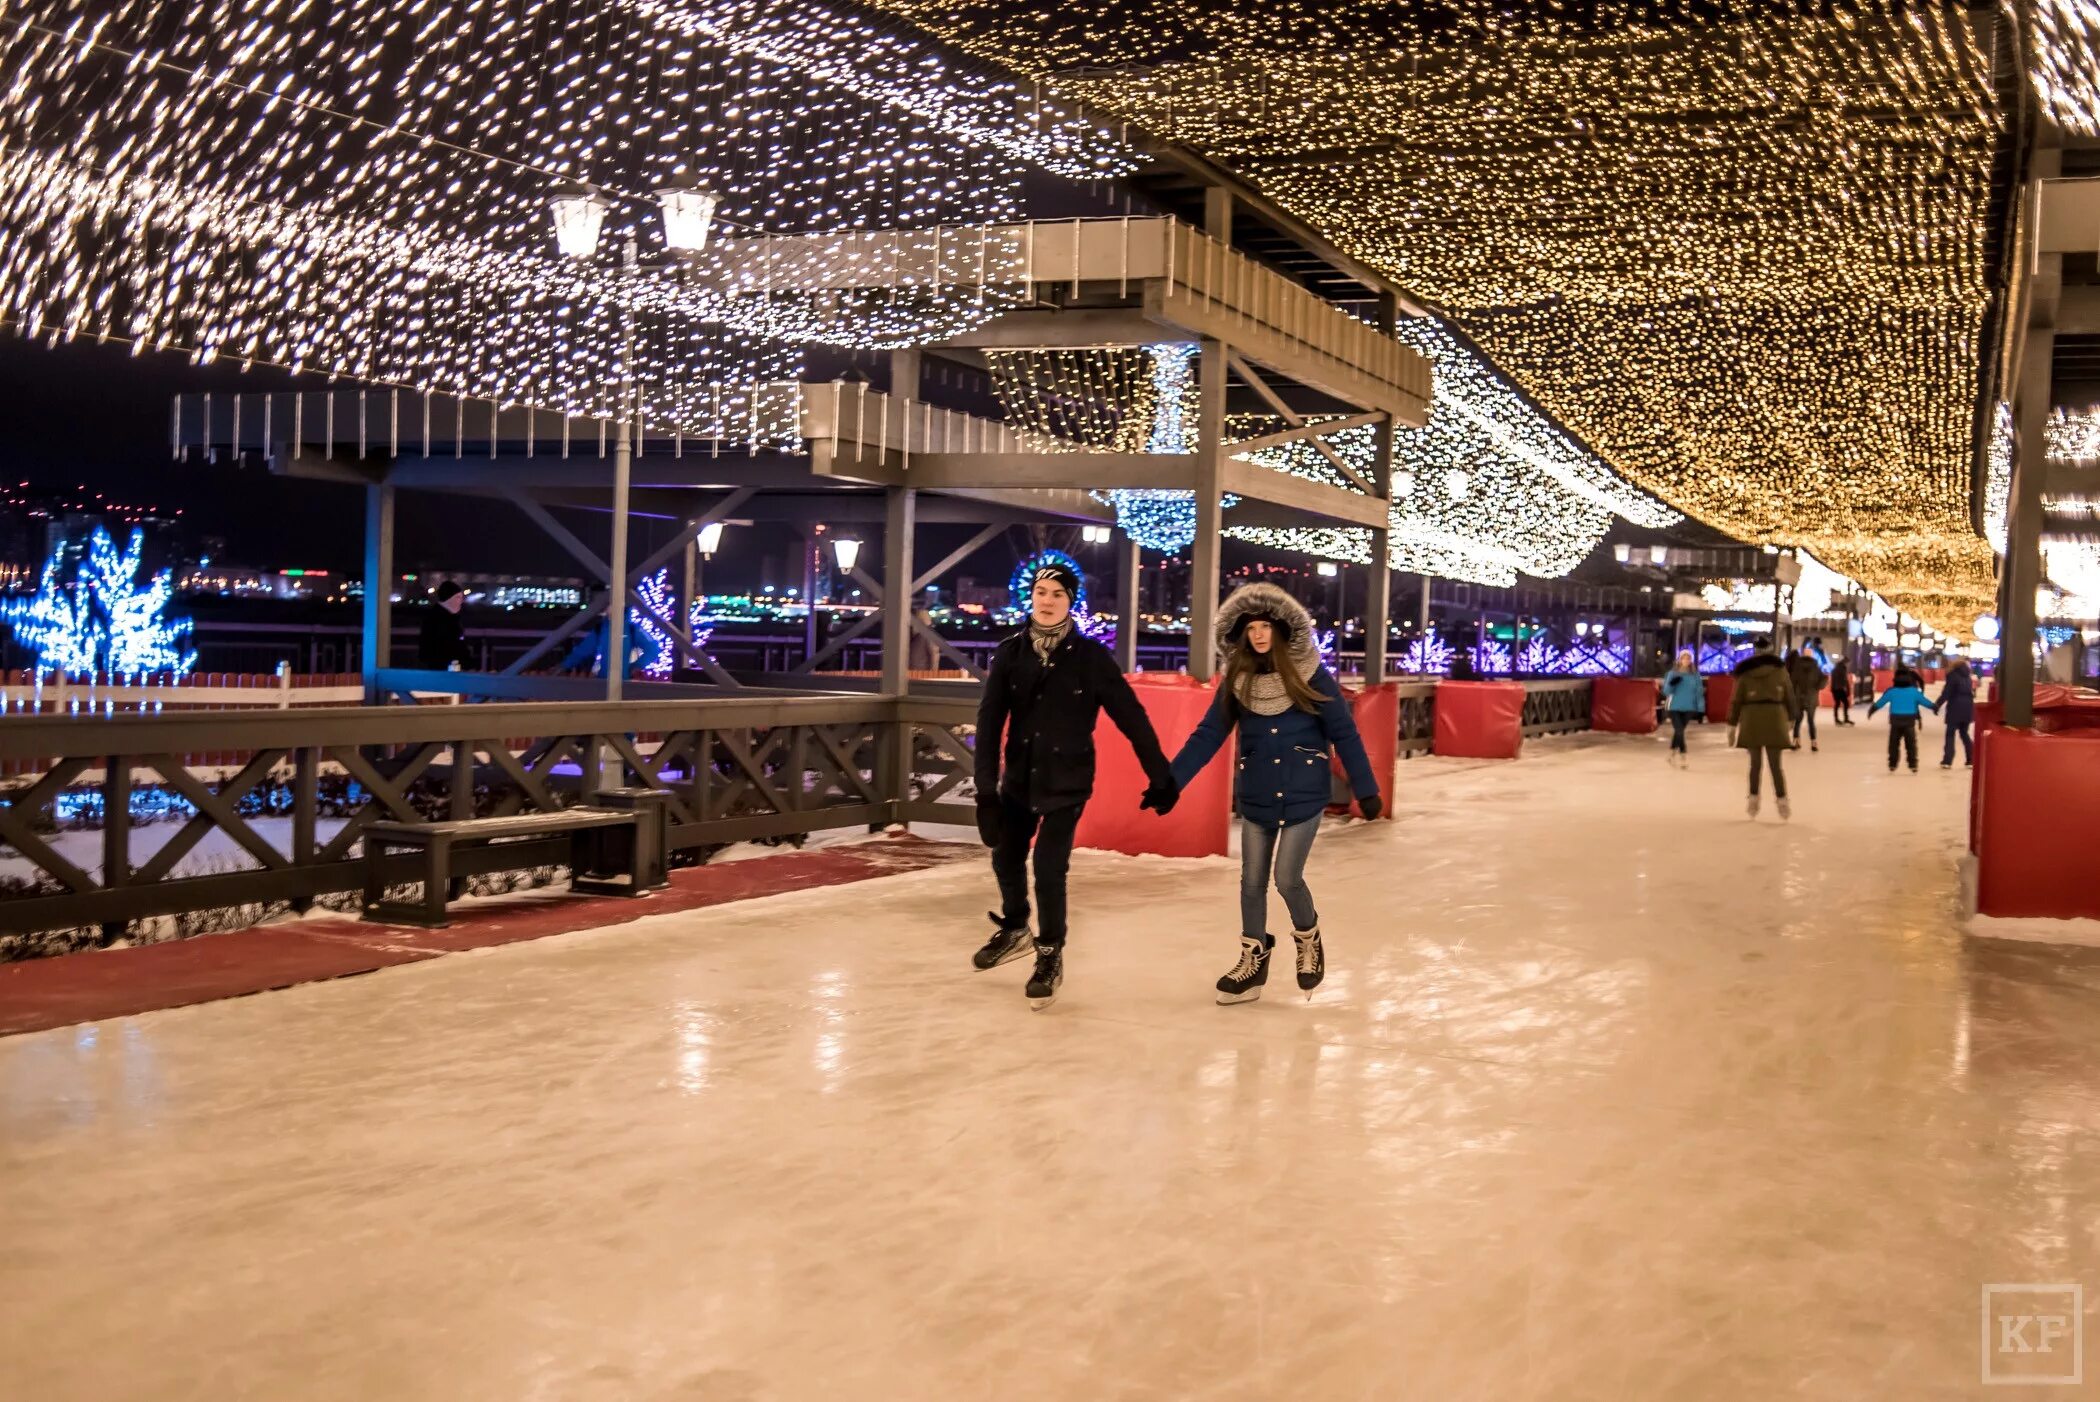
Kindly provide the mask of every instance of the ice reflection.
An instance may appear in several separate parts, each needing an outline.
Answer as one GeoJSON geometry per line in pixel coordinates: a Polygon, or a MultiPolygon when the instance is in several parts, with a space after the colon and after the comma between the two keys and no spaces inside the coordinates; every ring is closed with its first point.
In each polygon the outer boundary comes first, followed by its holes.
{"type": "Polygon", "coordinates": [[[819,1022],[819,1030],[812,1049],[812,1065],[819,1075],[821,1091],[827,1094],[835,1092],[840,1083],[845,1051],[843,1032],[845,1018],[844,1003],[847,987],[846,974],[836,970],[819,973],[813,977],[810,990],[819,1022]]]}
{"type": "Polygon", "coordinates": [[[675,1008],[674,1015],[677,1031],[677,1060],[679,1089],[686,1094],[697,1094],[708,1090],[712,1077],[712,1058],[718,1021],[714,1014],[694,1003],[682,1001],[675,1008]]]}

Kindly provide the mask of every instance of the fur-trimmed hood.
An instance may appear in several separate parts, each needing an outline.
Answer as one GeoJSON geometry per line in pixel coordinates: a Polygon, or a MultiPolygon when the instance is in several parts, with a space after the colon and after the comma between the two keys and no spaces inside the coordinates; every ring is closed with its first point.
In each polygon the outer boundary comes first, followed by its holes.
{"type": "Polygon", "coordinates": [[[1254,583],[1236,590],[1220,607],[1216,624],[1216,636],[1221,660],[1242,647],[1241,630],[1248,619],[1264,616],[1273,620],[1286,632],[1285,648],[1302,675],[1311,676],[1322,663],[1313,620],[1306,608],[1284,590],[1272,584],[1254,583]]]}

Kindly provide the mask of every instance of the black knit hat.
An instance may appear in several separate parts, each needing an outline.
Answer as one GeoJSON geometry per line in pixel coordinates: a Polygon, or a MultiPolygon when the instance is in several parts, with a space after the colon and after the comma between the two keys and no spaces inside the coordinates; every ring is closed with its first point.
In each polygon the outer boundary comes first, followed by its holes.
{"type": "Polygon", "coordinates": [[[1080,593],[1081,583],[1078,573],[1070,566],[1060,561],[1043,561],[1034,568],[1030,581],[1030,589],[1046,578],[1055,580],[1076,604],[1080,593]]]}
{"type": "Polygon", "coordinates": [[[461,586],[453,580],[447,579],[438,586],[435,592],[435,598],[437,602],[443,603],[465,592],[461,586]]]}

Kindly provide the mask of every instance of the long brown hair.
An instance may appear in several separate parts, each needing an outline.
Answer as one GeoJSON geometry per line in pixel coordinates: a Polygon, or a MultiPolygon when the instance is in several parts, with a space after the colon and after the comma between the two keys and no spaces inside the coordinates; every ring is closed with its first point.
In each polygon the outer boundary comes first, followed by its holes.
{"type": "MultiPolygon", "coordinates": [[[[1281,627],[1272,625],[1272,646],[1267,656],[1283,683],[1285,693],[1295,707],[1309,713],[1317,713],[1322,700],[1296,665],[1289,649],[1287,636],[1281,627]]],[[[1240,709],[1246,709],[1253,678],[1259,673],[1261,657],[1243,635],[1227,654],[1223,688],[1240,709]]]]}

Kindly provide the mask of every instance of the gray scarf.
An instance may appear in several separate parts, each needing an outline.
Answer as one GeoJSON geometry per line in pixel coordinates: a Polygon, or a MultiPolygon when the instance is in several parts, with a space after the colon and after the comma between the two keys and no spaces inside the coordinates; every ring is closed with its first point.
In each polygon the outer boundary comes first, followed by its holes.
{"type": "Polygon", "coordinates": [[[1032,645],[1039,659],[1047,664],[1050,655],[1072,630],[1073,621],[1068,615],[1065,620],[1054,628],[1045,629],[1031,621],[1029,626],[1032,645]]]}
{"type": "MultiPolygon", "coordinates": [[[[1247,711],[1263,716],[1276,716],[1293,708],[1294,704],[1285,687],[1284,679],[1273,663],[1270,670],[1254,672],[1244,686],[1238,700],[1247,711]]],[[[1305,660],[1294,655],[1282,660],[1298,667],[1301,676],[1309,680],[1320,666],[1316,652],[1310,660],[1311,665],[1305,665],[1305,660]]]]}

